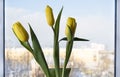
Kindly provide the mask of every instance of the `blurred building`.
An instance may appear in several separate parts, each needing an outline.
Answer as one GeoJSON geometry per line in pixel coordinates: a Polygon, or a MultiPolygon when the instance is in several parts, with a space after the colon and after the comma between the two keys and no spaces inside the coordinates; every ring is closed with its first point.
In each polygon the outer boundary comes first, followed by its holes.
{"type": "MultiPolygon", "coordinates": [[[[85,77],[90,77],[88,76],[92,75],[92,77],[105,77],[107,73],[107,75],[112,75],[108,77],[113,77],[114,75],[114,51],[110,51],[106,50],[104,45],[100,44],[99,45],[94,43],[89,46],[90,47],[78,48],[80,49],[73,48],[71,57],[70,58],[69,62],[67,67],[76,68],[78,68],[85,77]]],[[[8,49],[8,47],[5,51],[5,71],[6,77],[13,77],[13,75],[17,77],[25,77],[23,76],[30,77],[42,77],[44,75],[41,70],[39,65],[38,65],[29,51],[23,48],[14,48],[8,49]]],[[[53,56],[52,48],[46,48],[42,51],[44,51],[45,57],[50,68],[54,68],[53,56]]],[[[60,62],[61,67],[63,66],[65,55],[65,50],[66,49],[62,48],[60,50],[60,62]]]]}

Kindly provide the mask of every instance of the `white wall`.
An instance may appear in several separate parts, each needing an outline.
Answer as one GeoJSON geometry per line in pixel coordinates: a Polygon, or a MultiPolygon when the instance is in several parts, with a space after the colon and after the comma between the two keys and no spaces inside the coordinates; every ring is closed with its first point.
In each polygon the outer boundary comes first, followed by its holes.
{"type": "Polygon", "coordinates": [[[3,4],[3,0],[0,0],[0,14],[1,12],[0,17],[0,77],[3,77],[3,6],[2,8],[3,4]]]}
{"type": "Polygon", "coordinates": [[[116,77],[120,77],[120,0],[117,0],[117,33],[116,42],[117,40],[116,45],[117,45],[116,48],[117,46],[116,51],[116,77]]]}

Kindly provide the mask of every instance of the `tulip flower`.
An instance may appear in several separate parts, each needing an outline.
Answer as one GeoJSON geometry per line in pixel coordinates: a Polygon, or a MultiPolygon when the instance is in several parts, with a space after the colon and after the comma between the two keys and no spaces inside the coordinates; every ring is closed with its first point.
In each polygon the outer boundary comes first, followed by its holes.
{"type": "Polygon", "coordinates": [[[27,32],[20,22],[18,22],[14,23],[12,29],[14,33],[18,39],[21,45],[31,52],[31,53],[36,61],[40,66],[42,70],[45,74],[46,76],[44,77],[69,77],[69,76],[71,69],[72,68],[66,68],[69,61],[69,59],[71,55],[72,50],[74,42],[75,41],[89,41],[89,40],[81,38],[75,37],[74,37],[76,26],[77,25],[76,22],[75,18],[70,17],[67,19],[65,32],[66,36],[59,40],[60,23],[63,7],[61,9],[55,21],[54,18],[53,12],[51,7],[47,5],[45,11],[46,15],[46,19],[49,26],[51,26],[51,28],[53,31],[54,36],[52,37],[54,37],[53,48],[53,56],[54,64],[54,68],[49,68],[49,67],[45,58],[45,56],[42,49],[38,39],[35,33],[30,24],[28,24],[30,29],[30,33],[32,46],[30,44],[28,40],[29,38],[29,36],[27,32]],[[67,41],[66,44],[66,53],[63,67],[61,69],[60,65],[60,61],[59,57],[60,47],[59,45],[61,40],[67,41]],[[53,26],[54,24],[54,28],[53,26]]]}
{"type": "Polygon", "coordinates": [[[66,37],[67,35],[68,40],[72,40],[71,39],[74,35],[76,27],[76,20],[74,18],[70,17],[67,19],[67,21],[66,26],[67,24],[65,31],[66,37]]]}
{"type": "Polygon", "coordinates": [[[12,28],[16,36],[20,41],[24,42],[28,41],[29,37],[28,33],[27,32],[20,22],[15,22],[17,23],[14,23],[12,28]]]}
{"type": "Polygon", "coordinates": [[[47,5],[46,9],[45,10],[46,14],[46,18],[48,25],[53,26],[54,24],[54,17],[53,12],[51,7],[47,5]]]}

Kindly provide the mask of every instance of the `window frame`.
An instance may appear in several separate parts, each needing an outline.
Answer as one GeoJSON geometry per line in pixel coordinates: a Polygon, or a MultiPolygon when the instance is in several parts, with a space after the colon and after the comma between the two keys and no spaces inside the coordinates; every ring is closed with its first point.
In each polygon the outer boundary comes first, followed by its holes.
{"type": "Polygon", "coordinates": [[[120,50],[119,52],[120,48],[120,0],[115,0],[115,72],[114,70],[115,74],[115,77],[119,77],[120,75],[120,55],[119,57],[120,53],[120,50]]]}

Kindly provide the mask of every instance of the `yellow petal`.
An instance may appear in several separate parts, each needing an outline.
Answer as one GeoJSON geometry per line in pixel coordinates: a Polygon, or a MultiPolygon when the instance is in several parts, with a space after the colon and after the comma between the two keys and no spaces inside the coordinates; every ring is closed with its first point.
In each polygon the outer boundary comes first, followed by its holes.
{"type": "Polygon", "coordinates": [[[67,26],[69,26],[72,32],[73,35],[75,33],[76,25],[76,20],[74,18],[70,17],[67,19],[67,24],[66,22],[67,26]]]}
{"type": "Polygon", "coordinates": [[[54,24],[54,17],[53,12],[51,7],[47,5],[46,10],[45,8],[46,18],[48,25],[53,26],[54,24]]]}
{"type": "Polygon", "coordinates": [[[24,42],[27,41],[28,41],[29,37],[28,33],[27,32],[20,22],[15,22],[17,23],[14,23],[12,28],[16,36],[19,40],[24,42]]]}

